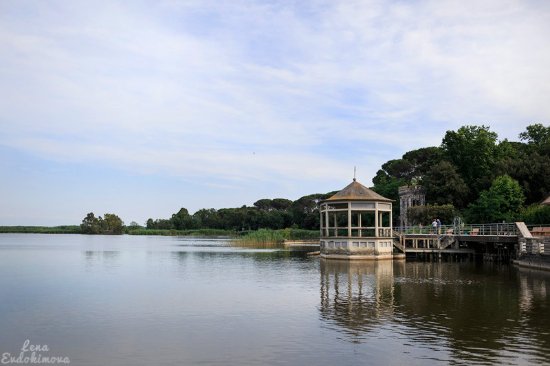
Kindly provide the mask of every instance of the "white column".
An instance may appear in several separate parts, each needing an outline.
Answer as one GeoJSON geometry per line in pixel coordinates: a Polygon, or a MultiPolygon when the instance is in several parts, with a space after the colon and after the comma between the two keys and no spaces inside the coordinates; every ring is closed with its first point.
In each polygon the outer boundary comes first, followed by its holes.
{"type": "Polygon", "coordinates": [[[393,236],[393,228],[392,213],[393,212],[392,208],[392,204],[390,202],[390,209],[389,216],[390,222],[389,220],[390,227],[390,231],[392,234],[391,236],[393,236]]]}
{"type": "Polygon", "coordinates": [[[335,229],[333,230],[335,230],[334,235],[336,237],[338,236],[337,221],[337,216],[335,212],[334,215],[334,225],[335,229]]]}
{"type": "Polygon", "coordinates": [[[348,237],[351,237],[351,221],[352,223],[351,216],[351,202],[348,202],[348,233],[348,237]]]}
{"type": "Polygon", "coordinates": [[[378,227],[379,223],[378,216],[378,204],[376,201],[375,206],[375,237],[378,237],[378,227]]]}
{"type": "Polygon", "coordinates": [[[319,212],[320,216],[320,234],[321,238],[323,236],[324,228],[323,223],[323,219],[324,213],[322,209],[323,206],[321,204],[319,212]]]}
{"type": "MultiPolygon", "coordinates": [[[[325,209],[325,236],[329,237],[329,229],[328,227],[330,226],[328,210],[329,209],[325,209]]],[[[328,206],[326,207],[328,208],[328,206]]]]}

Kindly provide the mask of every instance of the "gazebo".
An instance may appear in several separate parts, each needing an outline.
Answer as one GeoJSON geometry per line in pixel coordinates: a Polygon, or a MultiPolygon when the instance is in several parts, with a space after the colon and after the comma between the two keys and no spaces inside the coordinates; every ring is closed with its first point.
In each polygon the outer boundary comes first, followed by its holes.
{"type": "Polygon", "coordinates": [[[393,259],[392,201],[380,195],[359,183],[354,177],[353,182],[337,193],[320,203],[320,257],[331,259],[393,259]]]}
{"type": "Polygon", "coordinates": [[[548,196],[541,204],[541,205],[545,205],[550,206],[550,196],[548,196]]]}

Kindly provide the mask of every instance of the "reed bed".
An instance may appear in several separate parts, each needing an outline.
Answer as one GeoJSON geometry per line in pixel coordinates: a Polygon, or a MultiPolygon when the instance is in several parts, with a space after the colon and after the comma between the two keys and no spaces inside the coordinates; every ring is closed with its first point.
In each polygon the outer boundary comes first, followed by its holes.
{"type": "Polygon", "coordinates": [[[265,248],[281,248],[285,240],[304,240],[313,239],[311,240],[319,239],[319,232],[316,230],[291,229],[286,229],[275,230],[269,229],[261,229],[249,232],[237,239],[233,240],[233,245],[242,247],[265,248]]]}

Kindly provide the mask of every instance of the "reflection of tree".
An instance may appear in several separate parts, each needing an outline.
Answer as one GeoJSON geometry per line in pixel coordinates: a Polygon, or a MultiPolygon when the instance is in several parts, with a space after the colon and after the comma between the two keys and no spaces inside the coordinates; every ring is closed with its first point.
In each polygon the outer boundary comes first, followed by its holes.
{"type": "Polygon", "coordinates": [[[387,261],[369,262],[357,262],[320,260],[320,315],[326,326],[344,333],[353,342],[360,342],[369,334],[377,334],[381,328],[394,330],[398,338],[407,340],[408,346],[415,350],[423,349],[448,361],[467,364],[488,363],[523,363],[550,364],[550,332],[549,300],[550,294],[550,275],[546,273],[524,272],[509,266],[478,266],[472,263],[409,263],[387,261]]]}
{"type": "Polygon", "coordinates": [[[120,253],[119,251],[102,251],[104,250],[96,251],[91,251],[89,250],[84,252],[87,267],[92,267],[100,264],[107,267],[116,267],[119,261],[120,253]]]}
{"type": "Polygon", "coordinates": [[[550,349],[550,310],[549,306],[550,288],[550,277],[548,273],[541,273],[534,271],[519,269],[520,296],[519,300],[520,316],[525,330],[532,333],[529,341],[533,344],[537,346],[534,353],[541,363],[550,364],[550,354],[546,351],[550,349]]]}
{"type": "Polygon", "coordinates": [[[544,287],[545,291],[533,291],[531,279],[518,278],[519,274],[514,268],[505,267],[483,268],[475,268],[471,265],[445,263],[441,264],[427,263],[407,263],[405,276],[402,281],[397,282],[395,288],[395,300],[399,307],[399,315],[410,331],[414,341],[420,342],[445,340],[454,358],[474,363],[489,359],[499,359],[506,350],[518,350],[519,344],[541,335],[536,342],[545,344],[544,349],[548,349],[550,343],[548,334],[544,335],[550,327],[547,310],[543,309],[547,301],[547,290],[550,290],[548,281],[537,285],[544,287]],[[531,296],[534,292],[539,295],[538,301],[533,301],[531,296]],[[529,326],[524,326],[525,322],[529,322],[529,326]]]}
{"type": "Polygon", "coordinates": [[[322,318],[330,323],[335,324],[353,337],[358,337],[372,329],[384,319],[388,318],[393,313],[394,305],[394,263],[387,261],[357,262],[351,261],[321,260],[320,266],[321,274],[321,305],[320,310],[322,318]]]}

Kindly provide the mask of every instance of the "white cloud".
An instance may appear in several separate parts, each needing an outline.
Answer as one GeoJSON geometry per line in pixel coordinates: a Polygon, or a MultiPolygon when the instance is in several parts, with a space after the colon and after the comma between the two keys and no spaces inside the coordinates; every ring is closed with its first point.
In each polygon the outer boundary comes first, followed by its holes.
{"type": "Polygon", "coordinates": [[[362,170],[370,179],[384,161],[398,157],[409,149],[438,144],[446,130],[473,123],[488,124],[503,137],[514,138],[529,122],[548,122],[550,87],[550,47],[545,39],[550,32],[550,6],[543,2],[504,1],[432,1],[410,2],[356,1],[295,3],[172,1],[157,3],[63,2],[3,3],[0,23],[0,143],[56,161],[91,162],[152,174],[176,175],[191,180],[208,177],[211,185],[225,186],[234,182],[272,180],[284,185],[302,185],[304,193],[317,190],[314,184],[347,174],[353,165],[365,164],[362,170]]]}

